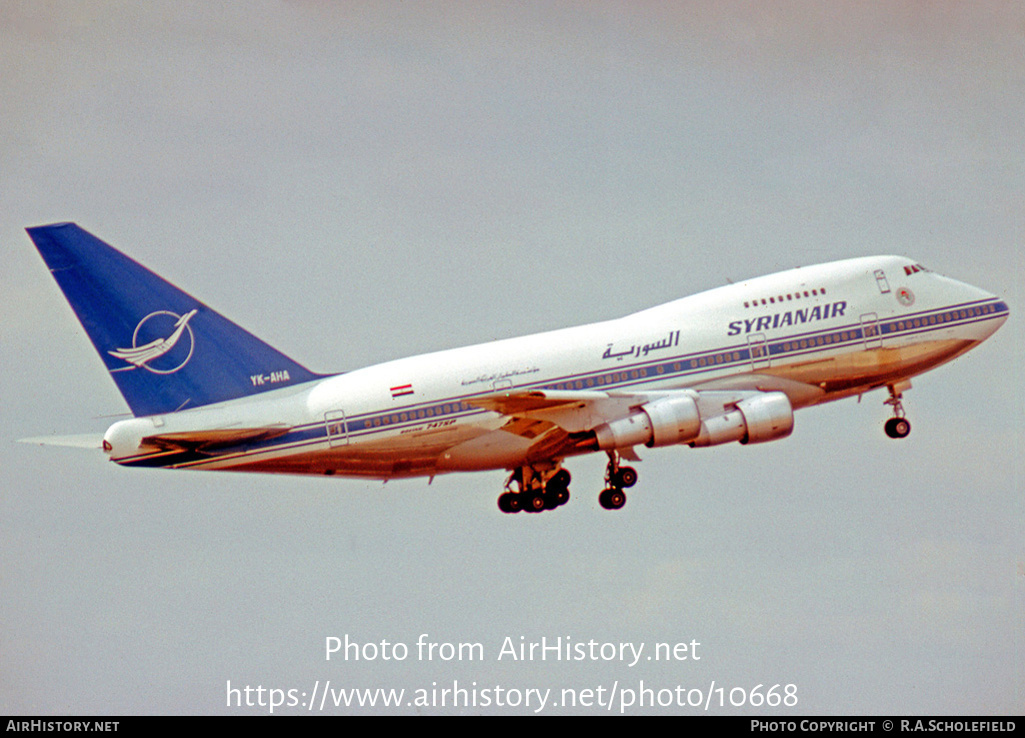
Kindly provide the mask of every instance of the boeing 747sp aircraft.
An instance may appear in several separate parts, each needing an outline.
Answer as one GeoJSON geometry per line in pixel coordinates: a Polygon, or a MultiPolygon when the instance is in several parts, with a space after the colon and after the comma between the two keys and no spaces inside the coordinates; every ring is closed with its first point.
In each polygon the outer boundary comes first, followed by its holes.
{"type": "Polygon", "coordinates": [[[909,259],[895,256],[864,257],[790,270],[707,291],[614,320],[396,360],[340,374],[313,373],[73,223],[60,223],[26,229],[135,416],[112,424],[101,445],[112,460],[124,466],[349,476],[383,479],[502,469],[511,472],[497,503],[503,512],[552,510],[568,501],[570,478],[563,461],[577,455],[603,451],[609,457],[600,504],[607,509],[621,509],[638,474],[620,461],[636,459],[635,446],[712,446],[729,442],[758,443],[784,438],[793,430],[794,410],[886,387],[893,416],[884,426],[890,438],[901,439],[911,431],[901,401],[911,378],[956,358],[991,336],[1008,318],[1008,305],[992,294],[931,271],[909,259]]]}

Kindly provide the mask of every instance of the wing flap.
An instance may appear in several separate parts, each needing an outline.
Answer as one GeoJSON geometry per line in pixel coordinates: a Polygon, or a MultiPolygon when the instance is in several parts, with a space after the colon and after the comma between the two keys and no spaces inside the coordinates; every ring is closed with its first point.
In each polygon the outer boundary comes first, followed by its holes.
{"type": "Polygon", "coordinates": [[[536,419],[528,417],[517,417],[513,416],[500,430],[517,435],[530,440],[535,440],[557,426],[553,423],[545,420],[536,419]]]}
{"type": "MultiPolygon", "coordinates": [[[[644,395],[610,393],[601,391],[542,390],[498,393],[468,400],[467,403],[493,411],[517,420],[542,421],[550,426],[555,425],[570,433],[586,431],[613,417],[618,417],[629,411],[630,406],[647,401],[644,395]]],[[[524,424],[510,431],[528,437],[540,435],[541,427],[524,424]]]]}

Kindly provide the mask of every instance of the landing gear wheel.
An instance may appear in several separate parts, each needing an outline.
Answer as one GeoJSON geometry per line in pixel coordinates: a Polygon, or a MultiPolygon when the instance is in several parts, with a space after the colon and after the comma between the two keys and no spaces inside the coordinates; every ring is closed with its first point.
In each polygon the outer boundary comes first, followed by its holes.
{"type": "Polygon", "coordinates": [[[569,499],[569,494],[568,490],[560,489],[546,491],[544,495],[545,505],[545,510],[553,510],[562,505],[569,499]]]}
{"type": "Polygon", "coordinates": [[[512,492],[506,492],[499,496],[498,501],[498,508],[504,513],[515,513],[520,511],[522,507],[522,502],[519,494],[512,492]]]}
{"type": "Polygon", "coordinates": [[[638,477],[636,470],[631,467],[620,467],[612,476],[612,480],[615,486],[621,489],[630,488],[636,484],[638,477]]]}
{"type": "Polygon", "coordinates": [[[564,489],[568,488],[571,481],[571,476],[568,470],[561,468],[550,477],[547,482],[546,487],[550,489],[553,485],[564,489]]]}
{"type": "Polygon", "coordinates": [[[569,490],[559,487],[549,487],[545,492],[544,497],[546,510],[552,510],[566,503],[569,498],[569,490]]]}
{"type": "Polygon", "coordinates": [[[620,509],[625,505],[626,499],[626,494],[622,489],[611,487],[602,491],[599,496],[599,502],[603,508],[610,510],[616,510],[620,509]]]}
{"type": "Polygon", "coordinates": [[[906,438],[909,435],[911,428],[910,422],[905,418],[901,417],[894,417],[887,421],[884,426],[885,433],[891,438],[898,439],[906,438]]]}
{"type": "Polygon", "coordinates": [[[554,509],[566,503],[569,498],[569,493],[568,486],[572,478],[566,469],[559,469],[556,473],[549,478],[545,485],[545,493],[546,509],[554,509]]]}
{"type": "Polygon", "coordinates": [[[546,505],[545,494],[540,490],[531,490],[523,494],[523,508],[525,512],[534,513],[541,512],[546,509],[546,505]]]}

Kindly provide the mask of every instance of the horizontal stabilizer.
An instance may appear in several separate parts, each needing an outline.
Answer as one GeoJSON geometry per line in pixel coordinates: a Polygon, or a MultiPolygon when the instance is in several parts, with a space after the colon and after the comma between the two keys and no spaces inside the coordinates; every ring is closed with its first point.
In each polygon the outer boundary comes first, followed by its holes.
{"type": "Polygon", "coordinates": [[[278,437],[288,432],[292,427],[281,425],[250,428],[234,428],[168,433],[147,436],[142,439],[142,445],[154,446],[167,450],[193,450],[200,451],[235,446],[246,443],[278,437]]]}
{"type": "Polygon", "coordinates": [[[18,439],[18,442],[32,444],[47,446],[56,446],[71,447],[93,449],[97,450],[102,448],[103,438],[103,434],[99,433],[94,433],[90,434],[83,434],[60,436],[46,436],[18,439]]]}

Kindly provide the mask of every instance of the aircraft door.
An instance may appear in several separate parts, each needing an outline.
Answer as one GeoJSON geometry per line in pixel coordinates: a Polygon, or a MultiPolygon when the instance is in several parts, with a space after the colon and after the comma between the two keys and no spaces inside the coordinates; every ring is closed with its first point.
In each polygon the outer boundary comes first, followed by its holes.
{"type": "Polygon", "coordinates": [[[750,334],[747,339],[749,348],[752,366],[754,370],[769,368],[770,364],[770,357],[766,340],[765,334],[762,333],[750,334]]]}
{"type": "Polygon", "coordinates": [[[340,410],[333,410],[325,413],[325,422],[329,446],[334,447],[348,445],[348,430],[346,417],[344,411],[340,410]]]}
{"type": "Polygon", "coordinates": [[[878,315],[874,313],[861,314],[860,319],[863,339],[866,349],[882,348],[882,337],[878,322],[878,315]]]}

